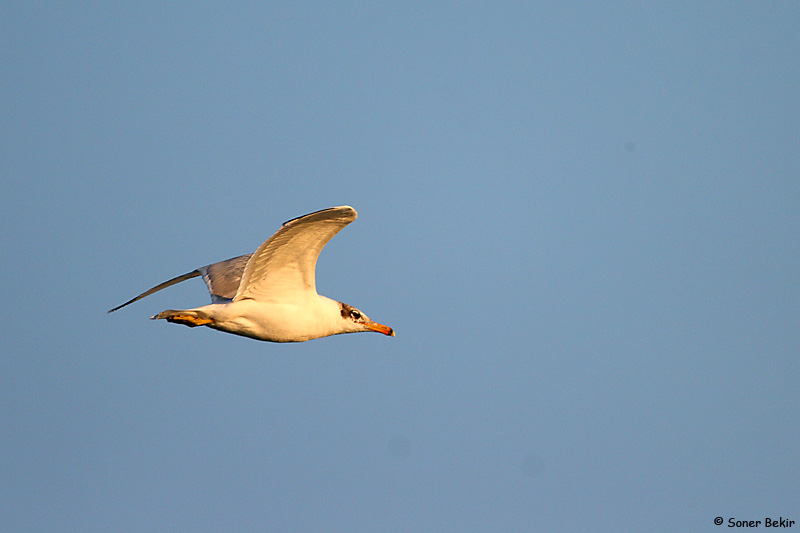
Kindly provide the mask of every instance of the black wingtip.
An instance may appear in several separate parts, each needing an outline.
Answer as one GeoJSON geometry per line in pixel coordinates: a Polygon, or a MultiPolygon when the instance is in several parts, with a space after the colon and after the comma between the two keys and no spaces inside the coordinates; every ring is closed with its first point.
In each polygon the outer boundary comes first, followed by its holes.
{"type": "Polygon", "coordinates": [[[196,269],[192,271],[164,282],[150,289],[122,304],[108,311],[108,313],[114,312],[147,296],[170,286],[189,279],[200,276],[200,271],[196,269]]]}
{"type": "Polygon", "coordinates": [[[133,300],[132,300],[123,304],[111,309],[106,312],[109,313],[109,314],[116,311],[129,304],[132,303],[133,300]]]}

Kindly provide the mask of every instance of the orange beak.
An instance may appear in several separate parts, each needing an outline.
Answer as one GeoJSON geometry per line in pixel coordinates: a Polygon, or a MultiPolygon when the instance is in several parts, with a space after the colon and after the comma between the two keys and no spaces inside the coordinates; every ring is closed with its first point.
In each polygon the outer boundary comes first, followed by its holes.
{"type": "Polygon", "coordinates": [[[393,329],[389,327],[375,322],[371,322],[371,323],[364,324],[372,331],[378,332],[388,336],[395,336],[393,329]]]}

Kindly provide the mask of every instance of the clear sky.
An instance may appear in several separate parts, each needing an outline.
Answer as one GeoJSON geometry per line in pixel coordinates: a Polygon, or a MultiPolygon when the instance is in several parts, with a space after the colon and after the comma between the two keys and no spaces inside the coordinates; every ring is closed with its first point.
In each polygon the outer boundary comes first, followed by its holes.
{"type": "Polygon", "coordinates": [[[3,304],[0,308],[0,531],[434,531],[611,530],[720,531],[713,519],[800,518],[800,5],[796,2],[533,2],[9,3],[0,6],[0,208],[3,304]],[[284,220],[342,203],[356,207],[360,218],[330,242],[318,262],[317,289],[396,329],[397,338],[365,333],[282,345],[147,320],[161,310],[207,304],[204,284],[194,279],[108,316],[105,311],[157,283],[206,264],[255,250],[284,220]]]}

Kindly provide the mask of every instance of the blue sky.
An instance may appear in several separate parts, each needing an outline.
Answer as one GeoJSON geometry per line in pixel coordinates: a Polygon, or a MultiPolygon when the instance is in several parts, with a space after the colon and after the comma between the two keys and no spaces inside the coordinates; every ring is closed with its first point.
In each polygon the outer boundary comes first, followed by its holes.
{"type": "Polygon", "coordinates": [[[0,528],[4,531],[219,531],[714,530],[713,519],[800,518],[800,415],[800,156],[800,48],[797,3],[432,3],[112,4],[43,2],[2,6],[0,15],[3,290],[0,389],[0,528]],[[255,250],[284,220],[342,203],[356,207],[360,218],[331,241],[318,262],[317,289],[396,329],[397,337],[351,334],[286,346],[148,321],[152,313],[207,303],[203,283],[193,279],[108,316],[105,311],[163,280],[205,264],[255,250]]]}

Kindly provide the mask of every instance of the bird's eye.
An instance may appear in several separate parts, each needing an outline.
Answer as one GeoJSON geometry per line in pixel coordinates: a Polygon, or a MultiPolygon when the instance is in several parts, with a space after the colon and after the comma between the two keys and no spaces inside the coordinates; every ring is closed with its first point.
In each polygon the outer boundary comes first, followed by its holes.
{"type": "Polygon", "coordinates": [[[353,320],[360,320],[362,317],[361,313],[357,311],[353,310],[355,311],[351,311],[350,315],[353,320]]]}

